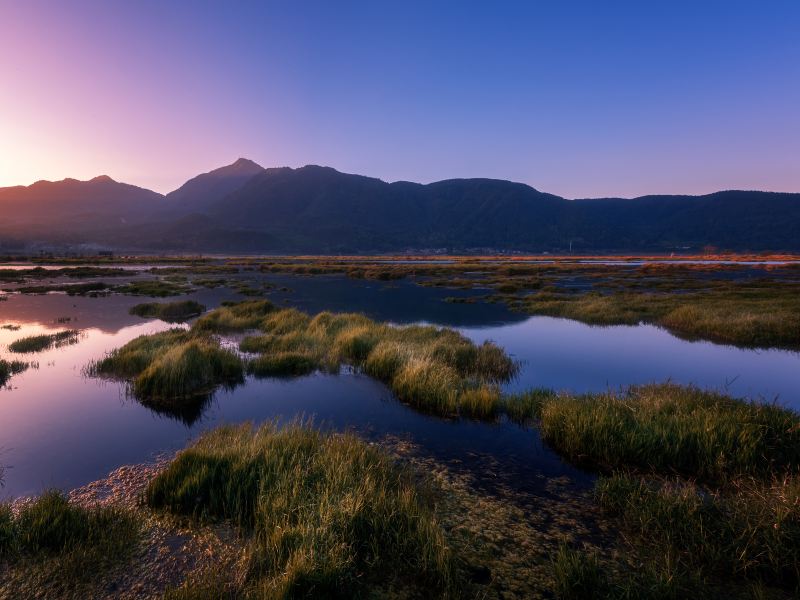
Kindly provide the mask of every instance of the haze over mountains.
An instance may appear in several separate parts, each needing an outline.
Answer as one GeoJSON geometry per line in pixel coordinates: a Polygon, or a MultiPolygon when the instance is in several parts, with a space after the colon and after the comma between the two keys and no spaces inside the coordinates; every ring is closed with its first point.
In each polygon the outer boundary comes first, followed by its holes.
{"type": "Polygon", "coordinates": [[[699,250],[708,245],[735,251],[800,251],[800,194],[747,191],[724,191],[702,196],[648,196],[632,199],[615,198],[567,200],[519,183],[489,179],[455,179],[425,185],[407,182],[388,183],[369,177],[342,173],[328,167],[266,168],[241,158],[232,164],[197,176],[166,196],[101,176],[86,182],[69,179],[0,189],[0,251],[103,248],[132,251],[155,251],[305,253],[384,252],[445,249],[454,252],[498,250],[599,252],[699,250]]]}

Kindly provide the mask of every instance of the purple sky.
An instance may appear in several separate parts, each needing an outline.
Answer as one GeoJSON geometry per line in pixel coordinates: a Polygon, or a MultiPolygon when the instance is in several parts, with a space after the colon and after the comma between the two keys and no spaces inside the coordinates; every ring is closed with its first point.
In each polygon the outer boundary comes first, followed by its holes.
{"type": "Polygon", "coordinates": [[[196,174],[246,156],[266,166],[321,164],[390,181],[401,179],[425,182],[454,177],[493,177],[520,181],[565,197],[632,196],[648,193],[700,193],[733,188],[800,192],[800,2],[523,2],[517,3],[425,2],[187,3],[144,1],[0,2],[0,186],[67,177],[86,179],[101,173],[165,193],[196,174]]]}

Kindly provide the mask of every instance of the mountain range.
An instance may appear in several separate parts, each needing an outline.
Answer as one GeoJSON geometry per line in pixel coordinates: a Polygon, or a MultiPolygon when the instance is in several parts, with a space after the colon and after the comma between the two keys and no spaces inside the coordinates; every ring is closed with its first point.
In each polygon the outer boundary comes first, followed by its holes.
{"type": "Polygon", "coordinates": [[[493,179],[455,179],[426,184],[384,181],[313,165],[297,168],[264,168],[250,160],[240,159],[230,165],[197,176],[166,196],[102,176],[86,181],[68,179],[0,189],[0,251],[95,248],[147,252],[352,253],[448,250],[452,252],[491,251],[566,252],[697,251],[706,246],[733,251],[800,251],[800,194],[751,191],[723,191],[701,196],[652,195],[631,199],[613,198],[568,200],[519,183],[493,179]]]}

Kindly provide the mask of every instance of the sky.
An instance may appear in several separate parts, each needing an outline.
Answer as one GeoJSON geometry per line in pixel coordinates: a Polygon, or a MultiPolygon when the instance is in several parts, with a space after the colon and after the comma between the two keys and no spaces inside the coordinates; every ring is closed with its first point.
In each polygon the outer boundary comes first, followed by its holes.
{"type": "Polygon", "coordinates": [[[191,177],[246,156],[265,166],[323,165],[383,179],[427,182],[456,177],[491,177],[526,182],[537,189],[567,197],[635,196],[650,193],[706,193],[722,189],[756,189],[800,192],[800,1],[595,1],[453,2],[437,1],[217,2],[0,0],[0,186],[32,183],[38,179],[89,178],[102,174],[161,192],[173,190],[191,177]]]}

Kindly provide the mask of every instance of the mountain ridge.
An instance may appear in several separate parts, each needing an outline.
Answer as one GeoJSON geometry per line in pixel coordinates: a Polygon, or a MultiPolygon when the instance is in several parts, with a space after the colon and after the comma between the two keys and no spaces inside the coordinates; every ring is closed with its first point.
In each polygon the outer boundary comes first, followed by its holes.
{"type": "Polygon", "coordinates": [[[629,198],[567,199],[540,191],[527,184],[491,178],[456,178],[424,184],[405,181],[387,182],[373,177],[345,173],[320,165],[266,168],[244,157],[233,163],[196,176],[166,195],[112,180],[105,174],[84,182],[68,179],[0,189],[0,247],[12,242],[47,244],[89,244],[138,250],[284,252],[376,252],[442,248],[454,251],[481,249],[533,251],[556,251],[571,248],[578,251],[670,251],[711,245],[730,250],[773,251],[800,251],[800,194],[738,190],[725,190],[697,196],[658,194],[629,198]]]}

